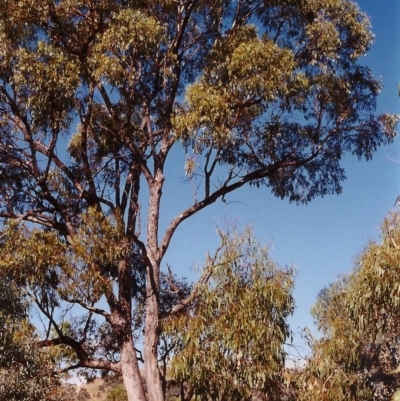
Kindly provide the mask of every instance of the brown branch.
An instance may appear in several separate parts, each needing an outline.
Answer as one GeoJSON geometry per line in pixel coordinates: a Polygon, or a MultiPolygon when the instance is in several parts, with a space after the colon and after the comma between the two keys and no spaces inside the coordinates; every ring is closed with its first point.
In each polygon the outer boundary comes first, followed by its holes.
{"type": "Polygon", "coordinates": [[[206,162],[204,167],[205,181],[205,198],[209,196],[210,194],[210,180],[219,158],[219,155],[220,151],[218,150],[216,155],[209,169],[208,168],[208,167],[210,160],[212,149],[211,147],[206,157],[206,162]]]}
{"type": "Polygon", "coordinates": [[[33,147],[35,151],[51,159],[51,160],[66,176],[74,185],[77,190],[83,195],[87,196],[87,192],[81,184],[76,180],[74,175],[70,169],[53,153],[45,146],[37,141],[33,141],[33,147]]]}
{"type": "Polygon", "coordinates": [[[167,291],[176,294],[179,296],[183,295],[182,294],[182,291],[176,284],[173,278],[173,274],[172,273],[171,268],[167,263],[168,272],[168,276],[167,274],[161,273],[162,277],[165,279],[172,289],[172,291],[167,291]]]}
{"type": "Polygon", "coordinates": [[[39,347],[47,347],[59,345],[65,345],[70,347],[75,353],[80,362],[76,364],[61,370],[60,372],[64,372],[81,367],[97,369],[107,369],[120,372],[120,368],[118,363],[113,363],[106,360],[94,359],[90,358],[84,347],[85,339],[84,336],[80,342],[70,336],[64,335],[62,330],[58,325],[50,314],[42,306],[36,296],[27,293],[35,302],[40,310],[49,320],[53,326],[58,336],[58,338],[41,340],[35,343],[39,347]]]}
{"type": "Polygon", "coordinates": [[[64,335],[62,330],[55,321],[53,317],[41,304],[36,295],[34,295],[27,293],[35,302],[39,309],[49,320],[53,326],[58,336],[58,338],[41,340],[36,343],[38,347],[46,347],[56,345],[66,345],[73,349],[77,357],[80,361],[79,364],[85,364],[94,362],[98,361],[92,361],[83,346],[85,340],[79,341],[67,335],[64,335]]]}
{"type": "Polygon", "coordinates": [[[109,370],[113,371],[117,373],[121,373],[121,367],[119,362],[115,363],[116,362],[111,362],[107,360],[101,359],[89,359],[87,360],[78,362],[77,364],[68,366],[68,367],[59,370],[58,372],[61,373],[67,373],[68,371],[80,368],[88,368],[102,370],[109,370]]]}
{"type": "Polygon", "coordinates": [[[185,220],[194,214],[215,202],[220,198],[254,180],[264,178],[271,174],[274,171],[281,167],[280,166],[273,169],[269,168],[260,169],[246,175],[239,180],[229,185],[224,185],[210,195],[206,197],[201,201],[194,204],[173,219],[165,232],[161,242],[160,249],[161,257],[165,255],[173,235],[178,226],[185,220]]]}
{"type": "Polygon", "coordinates": [[[120,373],[121,372],[120,363],[118,362],[113,362],[103,359],[95,359],[89,358],[87,354],[83,349],[81,345],[75,340],[68,336],[64,336],[63,338],[59,338],[42,340],[37,342],[35,345],[42,348],[55,346],[60,345],[66,345],[71,347],[76,353],[79,359],[80,359],[78,363],[69,366],[59,370],[60,373],[65,373],[71,370],[79,368],[89,368],[96,369],[109,370],[120,373]],[[81,348],[83,352],[80,356],[77,352],[77,348],[81,348]]]}
{"type": "Polygon", "coordinates": [[[92,204],[97,203],[96,207],[100,208],[96,194],[96,189],[93,177],[93,172],[89,162],[87,141],[88,137],[88,130],[92,115],[93,105],[94,86],[91,86],[89,92],[88,108],[85,116],[80,116],[81,124],[81,150],[80,155],[82,159],[83,165],[83,169],[85,176],[87,184],[89,187],[89,192],[88,201],[89,205],[94,205],[92,204]]]}
{"type": "Polygon", "coordinates": [[[291,160],[289,161],[283,160],[256,170],[245,175],[239,180],[229,184],[229,180],[226,180],[220,188],[199,202],[194,204],[185,210],[173,219],[169,225],[163,236],[159,250],[160,258],[164,256],[174,233],[178,226],[185,220],[196,213],[220,199],[224,199],[226,195],[245,185],[254,181],[262,179],[272,175],[282,168],[289,166],[298,168],[306,164],[318,156],[319,152],[315,152],[305,159],[296,161],[291,160]]]}
{"type": "MultiPolygon", "coordinates": [[[[30,210],[25,213],[20,215],[12,213],[8,213],[0,212],[0,216],[9,219],[14,219],[17,224],[23,221],[28,221],[36,223],[50,228],[54,228],[56,224],[52,219],[47,216],[43,215],[38,215],[36,214],[42,212],[42,210],[30,210]]],[[[5,234],[0,235],[0,239],[4,238],[7,235],[5,234]]]]}
{"type": "MultiPolygon", "coordinates": [[[[152,182],[153,178],[150,171],[147,166],[140,152],[137,147],[131,139],[127,136],[126,132],[122,129],[120,129],[120,133],[121,137],[124,137],[125,142],[128,147],[134,156],[135,157],[135,161],[141,168],[142,172],[146,179],[149,184],[152,182]]],[[[111,116],[116,122],[118,127],[122,127],[121,121],[119,120],[118,115],[115,111],[112,103],[110,98],[107,93],[103,85],[99,82],[97,82],[96,85],[100,93],[108,111],[111,116]]]]}
{"type": "Polygon", "coordinates": [[[115,164],[115,185],[114,183],[115,189],[115,204],[117,208],[119,208],[121,204],[120,202],[121,196],[120,192],[121,188],[121,177],[120,162],[117,156],[115,159],[114,166],[115,164]]]}
{"type": "Polygon", "coordinates": [[[106,319],[108,319],[110,315],[104,310],[99,308],[93,307],[95,306],[90,306],[83,302],[78,299],[67,298],[63,298],[64,301],[73,304],[77,304],[81,306],[83,308],[87,310],[92,313],[103,316],[106,319]]]}
{"type": "Polygon", "coordinates": [[[143,174],[149,186],[149,187],[153,185],[154,179],[153,175],[152,174],[145,161],[142,161],[140,164],[142,174],[143,174]]]}
{"type": "MultiPolygon", "coordinates": [[[[130,197],[128,210],[126,234],[129,240],[135,239],[136,235],[135,231],[136,229],[136,224],[137,218],[139,211],[139,201],[140,181],[140,177],[136,169],[132,173],[132,183],[130,188],[131,192],[130,197]]],[[[122,211],[125,212],[125,210],[122,211]]]]}

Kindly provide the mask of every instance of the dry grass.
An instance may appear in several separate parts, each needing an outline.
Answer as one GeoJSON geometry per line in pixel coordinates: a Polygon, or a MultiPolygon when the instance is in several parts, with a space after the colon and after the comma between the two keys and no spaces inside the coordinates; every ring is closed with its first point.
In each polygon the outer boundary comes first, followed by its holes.
{"type": "MultiPolygon", "coordinates": [[[[114,381],[107,382],[102,379],[97,379],[92,382],[85,384],[77,385],[77,392],[82,388],[86,389],[90,395],[90,399],[87,401],[106,401],[107,392],[111,388],[116,385],[116,382],[114,381]]],[[[174,388],[167,391],[167,395],[166,400],[180,400],[179,393],[179,388],[174,388]]],[[[251,401],[262,401],[264,398],[259,394],[254,394],[251,401]]]]}
{"type": "MultiPolygon", "coordinates": [[[[78,393],[80,389],[86,389],[90,395],[90,399],[87,401],[106,401],[107,392],[114,386],[118,383],[114,381],[107,382],[102,379],[97,379],[92,382],[86,384],[76,385],[77,393],[78,393]]],[[[179,392],[177,388],[167,390],[167,400],[171,400],[176,401],[179,392]]]]}
{"type": "Polygon", "coordinates": [[[114,384],[110,383],[106,383],[103,379],[97,379],[92,382],[86,384],[78,385],[77,388],[77,392],[82,388],[86,389],[90,395],[90,400],[97,401],[105,401],[108,389],[114,384]]]}

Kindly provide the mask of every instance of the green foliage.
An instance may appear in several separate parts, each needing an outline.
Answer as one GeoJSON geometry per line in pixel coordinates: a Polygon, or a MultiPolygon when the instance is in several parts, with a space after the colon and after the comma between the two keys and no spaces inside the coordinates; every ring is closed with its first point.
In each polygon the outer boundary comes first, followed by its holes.
{"type": "Polygon", "coordinates": [[[223,400],[245,400],[256,390],[262,390],[275,400],[280,390],[279,384],[286,355],[282,347],[291,335],[286,319],[293,311],[294,306],[291,294],[293,286],[293,271],[281,269],[270,260],[267,249],[262,247],[255,240],[251,231],[247,230],[243,233],[234,232],[230,234],[221,233],[221,246],[215,258],[210,259],[205,269],[210,273],[210,281],[199,290],[199,295],[190,311],[176,318],[167,321],[164,328],[171,336],[180,338],[181,344],[180,349],[172,359],[170,373],[171,377],[178,382],[188,382],[194,390],[202,399],[223,400]]]}
{"type": "Polygon", "coordinates": [[[84,302],[96,302],[105,292],[110,291],[119,261],[129,254],[129,248],[123,236],[120,219],[113,216],[106,218],[100,213],[90,208],[86,213],[81,215],[81,223],[68,247],[65,242],[56,232],[23,226],[17,227],[12,224],[3,231],[5,237],[0,252],[1,257],[0,266],[1,271],[20,285],[25,285],[35,292],[37,296],[46,297],[51,295],[52,300],[56,305],[60,299],[76,298],[84,302]],[[98,269],[98,265],[104,266],[107,271],[102,273],[98,269]]]}
{"type": "Polygon", "coordinates": [[[286,82],[291,79],[294,68],[294,61],[293,54],[288,50],[279,48],[272,40],[266,38],[262,39],[257,37],[256,28],[252,25],[244,27],[234,34],[218,41],[209,56],[209,63],[199,81],[189,87],[186,92],[186,97],[188,108],[185,114],[177,116],[174,121],[174,127],[179,137],[187,135],[195,137],[198,151],[204,146],[233,147],[238,138],[232,131],[240,118],[242,125],[250,123],[266,111],[267,104],[279,96],[283,96],[286,91],[286,82]],[[253,60],[249,64],[246,60],[253,60]],[[248,107],[243,106],[249,103],[248,107]]]}
{"type": "Polygon", "coordinates": [[[48,355],[34,345],[36,339],[34,329],[28,320],[28,304],[23,300],[20,292],[12,283],[5,281],[0,281],[0,399],[11,401],[51,401],[57,392],[59,381],[54,371],[54,366],[48,355]]]}
{"type": "Polygon", "coordinates": [[[313,355],[301,376],[300,393],[300,400],[312,400],[317,398],[323,400],[386,400],[400,384],[399,378],[388,374],[400,364],[400,354],[398,348],[399,335],[398,330],[400,314],[398,292],[398,270],[400,234],[400,215],[392,214],[385,221],[382,227],[382,243],[370,243],[358,259],[356,267],[350,275],[333,284],[322,292],[314,309],[314,314],[319,328],[324,336],[313,344],[313,355]]]}
{"type": "MultiPolygon", "coordinates": [[[[91,305],[98,301],[103,294],[111,293],[117,274],[119,261],[126,256],[130,257],[137,270],[132,273],[132,296],[136,297],[138,291],[143,291],[143,268],[138,260],[137,251],[130,249],[123,237],[120,218],[115,214],[106,218],[92,208],[81,216],[81,224],[72,240],[68,243],[53,231],[12,224],[4,228],[2,244],[0,248],[0,274],[25,289],[23,293],[35,303],[39,311],[50,320],[56,308],[62,308],[64,303],[91,305]],[[102,271],[98,270],[98,265],[102,265],[102,271]]],[[[67,320],[63,318],[50,324],[46,339],[39,343],[43,346],[53,346],[47,352],[57,363],[58,367],[79,363],[76,351],[70,346],[82,338],[92,338],[85,348],[86,355],[115,358],[118,352],[116,348],[116,339],[108,323],[92,319],[92,314],[80,314],[67,320]]],[[[140,330],[142,326],[142,313],[137,315],[138,323],[133,328],[140,330]]]]}

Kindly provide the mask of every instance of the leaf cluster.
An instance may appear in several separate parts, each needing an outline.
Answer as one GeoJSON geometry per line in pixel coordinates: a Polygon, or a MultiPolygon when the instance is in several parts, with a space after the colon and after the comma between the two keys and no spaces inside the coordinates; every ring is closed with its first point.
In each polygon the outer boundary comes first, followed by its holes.
{"type": "Polygon", "coordinates": [[[194,389],[194,393],[205,399],[221,400],[226,399],[246,399],[256,390],[261,390],[273,395],[280,391],[280,377],[285,359],[283,345],[291,335],[286,319],[293,311],[294,306],[291,292],[293,285],[293,271],[281,269],[269,259],[267,249],[261,247],[252,237],[251,230],[243,233],[221,234],[221,246],[219,255],[208,263],[207,269],[211,269],[210,281],[202,288],[192,307],[187,313],[168,320],[164,324],[164,329],[172,336],[181,340],[180,348],[172,358],[170,374],[177,382],[187,382],[194,389]]]}

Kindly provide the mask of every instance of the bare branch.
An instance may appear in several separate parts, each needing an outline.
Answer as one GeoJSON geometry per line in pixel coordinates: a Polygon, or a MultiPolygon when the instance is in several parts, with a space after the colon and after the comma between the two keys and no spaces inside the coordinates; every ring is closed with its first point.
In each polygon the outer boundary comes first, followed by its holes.
{"type": "Polygon", "coordinates": [[[209,196],[210,194],[210,180],[219,158],[220,150],[218,150],[216,155],[214,159],[211,164],[210,168],[208,168],[212,152],[212,148],[211,147],[206,157],[206,162],[204,167],[205,181],[205,198],[209,196]]]}
{"type": "Polygon", "coordinates": [[[230,172],[227,179],[220,188],[204,199],[188,208],[172,220],[165,233],[160,246],[160,253],[161,257],[165,255],[172,237],[178,226],[185,220],[199,211],[210,205],[219,199],[223,199],[228,194],[245,185],[254,181],[262,179],[272,175],[278,171],[278,170],[289,166],[298,168],[308,163],[319,155],[318,151],[303,159],[299,160],[286,160],[284,159],[271,165],[258,169],[245,175],[237,181],[229,184],[229,181],[232,177],[232,169],[230,172]]]}
{"type": "Polygon", "coordinates": [[[64,298],[64,302],[65,301],[72,304],[77,304],[79,305],[90,312],[103,316],[105,319],[109,319],[110,314],[105,311],[105,310],[91,306],[88,305],[82,301],[78,299],[66,298],[64,298]]]}
{"type": "Polygon", "coordinates": [[[66,373],[72,370],[80,368],[86,368],[102,370],[108,370],[113,371],[117,373],[121,373],[121,367],[119,362],[115,363],[107,360],[101,359],[88,359],[86,360],[80,361],[77,363],[58,370],[59,373],[66,373]]]}

